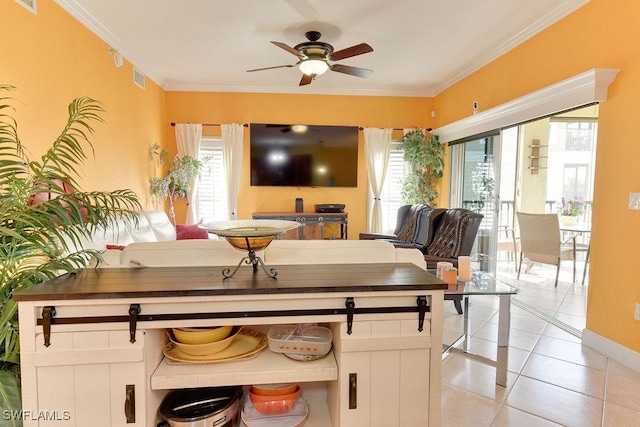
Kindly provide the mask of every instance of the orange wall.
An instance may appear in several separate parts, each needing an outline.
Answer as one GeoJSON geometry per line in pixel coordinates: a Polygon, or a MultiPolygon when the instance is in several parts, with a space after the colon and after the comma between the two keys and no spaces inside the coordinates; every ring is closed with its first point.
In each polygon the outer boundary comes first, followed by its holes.
{"type": "Polygon", "coordinates": [[[440,126],[470,115],[472,101],[478,101],[481,110],[487,109],[593,68],[617,68],[621,71],[609,89],[608,100],[600,105],[600,112],[594,195],[592,246],[587,316],[587,329],[636,351],[640,351],[640,323],[633,319],[634,304],[640,301],[640,271],[637,267],[640,256],[640,212],[627,209],[629,192],[640,192],[640,147],[638,143],[640,132],[640,28],[640,2],[633,0],[592,0],[588,4],[537,36],[438,95],[434,101],[440,126]]]}
{"type": "MultiPolygon", "coordinates": [[[[129,187],[139,195],[145,208],[152,208],[148,192],[148,181],[158,174],[159,166],[148,158],[148,148],[156,141],[175,155],[176,150],[174,132],[169,121],[199,123],[303,122],[313,124],[350,125],[365,127],[432,127],[433,99],[414,98],[217,93],[167,93],[147,77],[145,91],[132,83],[132,64],[125,60],[124,67],[116,68],[106,44],[50,0],[38,2],[38,14],[34,15],[13,1],[3,2],[0,24],[4,34],[0,46],[3,64],[0,68],[0,83],[16,86],[15,96],[20,137],[34,158],[42,154],[51,144],[66,122],[67,105],[76,97],[89,96],[101,102],[107,111],[103,116],[107,123],[95,124],[96,134],[91,139],[95,147],[95,159],[89,159],[82,168],[81,188],[87,190],[111,190],[129,187]]],[[[358,171],[358,187],[351,189],[325,188],[257,188],[249,186],[248,146],[240,192],[239,216],[246,219],[255,211],[293,211],[295,197],[304,197],[306,210],[312,210],[315,203],[345,203],[350,216],[350,237],[357,238],[358,232],[366,230],[367,178],[363,147],[360,143],[358,171]]],[[[177,203],[178,222],[184,219],[184,204],[177,203]]],[[[219,133],[219,128],[205,127],[205,133],[219,133]]],[[[248,130],[244,141],[248,144],[248,130]]]]}
{"type": "Polygon", "coordinates": [[[0,83],[12,85],[18,88],[9,95],[17,100],[13,104],[16,109],[19,136],[34,160],[50,147],[67,122],[67,106],[75,97],[88,96],[101,102],[106,111],[102,116],[106,123],[95,123],[95,135],[91,140],[95,147],[95,160],[91,157],[82,167],[81,187],[85,190],[112,190],[126,188],[134,190],[140,197],[145,207],[149,207],[148,188],[151,164],[148,159],[148,148],[154,142],[165,143],[165,92],[147,78],[145,91],[132,83],[132,66],[127,60],[122,68],[117,68],[107,50],[108,46],[50,0],[38,1],[38,14],[34,15],[14,1],[3,1],[0,7],[0,26],[3,34],[0,43],[0,83]]]}
{"type": "MultiPolygon", "coordinates": [[[[122,68],[115,68],[105,44],[50,0],[38,1],[38,16],[33,15],[14,1],[3,1],[0,22],[3,33],[0,49],[0,83],[14,85],[20,136],[33,158],[43,154],[66,123],[66,107],[74,97],[89,96],[103,102],[107,124],[96,124],[95,147],[96,160],[89,160],[84,167],[83,190],[130,188],[139,194],[146,207],[150,207],[147,186],[154,169],[146,154],[154,141],[175,151],[175,141],[169,121],[217,123],[290,122],[381,127],[437,127],[470,115],[470,103],[477,100],[482,111],[595,67],[613,67],[622,70],[609,89],[609,100],[601,105],[600,111],[593,223],[593,237],[587,325],[589,329],[636,351],[640,351],[640,326],[633,318],[633,305],[640,300],[640,269],[634,268],[640,256],[640,212],[627,210],[628,192],[640,192],[640,169],[637,165],[640,152],[637,143],[640,127],[640,2],[629,0],[608,1],[594,0],[547,30],[438,95],[435,99],[415,98],[164,92],[148,78],[146,91],[132,84],[132,65],[126,61],[122,68]],[[437,112],[436,122],[429,116],[434,108],[437,112]]],[[[292,210],[295,197],[304,197],[307,210],[317,203],[345,202],[349,208],[351,238],[366,228],[366,170],[361,146],[357,189],[259,189],[248,186],[248,165],[245,161],[240,192],[240,216],[246,218],[254,211],[292,210]]]]}
{"type": "MultiPolygon", "coordinates": [[[[392,97],[332,96],[314,95],[222,93],[167,92],[167,116],[170,122],[188,123],[296,123],[369,127],[389,127],[394,128],[431,127],[432,99],[422,98],[392,97]]],[[[238,219],[249,219],[253,212],[293,212],[296,197],[303,198],[305,211],[312,212],[316,203],[344,203],[349,214],[349,238],[358,239],[358,233],[366,231],[368,190],[366,161],[364,157],[363,132],[360,133],[357,188],[253,187],[249,185],[249,129],[245,133],[243,169],[239,195],[238,219]]],[[[219,134],[219,127],[205,127],[202,133],[219,134]]],[[[179,206],[176,210],[179,219],[183,215],[184,206],[179,206]]]]}

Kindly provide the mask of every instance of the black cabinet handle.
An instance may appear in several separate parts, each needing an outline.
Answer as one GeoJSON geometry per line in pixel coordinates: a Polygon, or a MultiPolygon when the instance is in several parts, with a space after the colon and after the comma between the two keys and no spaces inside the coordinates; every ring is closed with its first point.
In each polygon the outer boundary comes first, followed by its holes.
{"type": "Polygon", "coordinates": [[[350,373],[349,376],[349,409],[357,409],[357,373],[350,373]]]}
{"type": "Polygon", "coordinates": [[[124,411],[126,419],[126,423],[135,423],[135,385],[126,385],[125,400],[124,411]]]}

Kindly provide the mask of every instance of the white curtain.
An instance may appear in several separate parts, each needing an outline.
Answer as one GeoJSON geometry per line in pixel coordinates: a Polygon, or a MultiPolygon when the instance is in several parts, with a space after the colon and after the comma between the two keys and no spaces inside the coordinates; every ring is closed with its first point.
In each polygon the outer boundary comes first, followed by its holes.
{"type": "Polygon", "coordinates": [[[386,176],[389,159],[391,143],[392,129],[364,128],[365,149],[365,153],[368,169],[368,178],[371,190],[373,194],[373,202],[372,209],[369,220],[369,232],[380,233],[383,231],[382,208],[380,201],[380,197],[382,189],[386,176]]]}
{"type": "MultiPolygon", "coordinates": [[[[175,129],[178,156],[181,157],[188,155],[197,159],[199,154],[202,132],[202,124],[176,124],[175,129]]],[[[190,190],[187,197],[187,203],[186,224],[194,224],[198,222],[197,217],[197,177],[189,178],[189,184],[190,190]]]]}
{"type": "Polygon", "coordinates": [[[228,190],[227,199],[229,212],[228,217],[231,221],[237,219],[237,206],[240,181],[241,177],[243,157],[244,131],[244,126],[241,124],[222,124],[223,163],[226,177],[228,190]]]}

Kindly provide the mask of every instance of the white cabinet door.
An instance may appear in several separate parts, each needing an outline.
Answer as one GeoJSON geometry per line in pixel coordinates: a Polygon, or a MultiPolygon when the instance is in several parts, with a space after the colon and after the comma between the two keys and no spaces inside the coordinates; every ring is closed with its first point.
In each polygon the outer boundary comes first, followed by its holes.
{"type": "Polygon", "coordinates": [[[37,369],[38,393],[38,426],[110,427],[117,426],[144,426],[145,409],[144,404],[144,381],[138,373],[144,375],[144,367],[137,363],[92,364],[69,366],[43,367],[37,369]],[[127,423],[125,412],[128,384],[135,387],[133,398],[135,402],[134,423],[127,423]]]}
{"type": "Polygon", "coordinates": [[[27,425],[65,427],[84,427],[145,426],[146,383],[145,379],[146,373],[143,351],[144,334],[138,332],[138,341],[133,344],[129,342],[127,331],[95,331],[85,332],[54,333],[51,337],[51,346],[43,348],[36,347],[36,358],[37,408],[23,408],[31,411],[27,416],[38,421],[27,425]],[[129,408],[130,417],[127,421],[126,408],[129,408]]]}
{"type": "Polygon", "coordinates": [[[339,402],[334,408],[340,408],[339,412],[332,413],[334,427],[343,426],[353,427],[366,426],[374,427],[429,426],[429,404],[431,349],[431,339],[428,326],[421,332],[417,331],[417,319],[410,320],[370,321],[354,322],[351,335],[346,333],[346,323],[333,324],[334,343],[338,360],[339,372],[339,386],[329,389],[330,399],[339,402]]]}

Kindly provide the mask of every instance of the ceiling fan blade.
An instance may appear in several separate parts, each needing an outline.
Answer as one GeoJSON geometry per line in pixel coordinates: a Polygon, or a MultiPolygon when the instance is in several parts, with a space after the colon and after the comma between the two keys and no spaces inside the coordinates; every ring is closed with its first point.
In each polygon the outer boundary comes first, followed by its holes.
{"type": "Polygon", "coordinates": [[[330,58],[331,60],[336,61],[355,56],[371,52],[374,51],[372,47],[365,43],[363,43],[344,49],[343,49],[333,53],[330,58]]]}
{"type": "Polygon", "coordinates": [[[295,67],[295,63],[294,65],[284,65],[268,67],[255,69],[247,70],[247,72],[251,72],[267,70],[281,68],[288,68],[295,67]]]}
{"type": "Polygon", "coordinates": [[[330,70],[334,71],[364,78],[368,78],[373,74],[372,70],[356,67],[338,64],[334,64],[330,66],[330,70]]]}
{"type": "Polygon", "coordinates": [[[296,56],[300,56],[300,52],[284,43],[273,41],[271,41],[271,43],[283,49],[296,56]]]}
{"type": "Polygon", "coordinates": [[[300,81],[299,86],[307,85],[311,83],[313,80],[313,76],[312,76],[304,74],[303,75],[300,81]]]}

